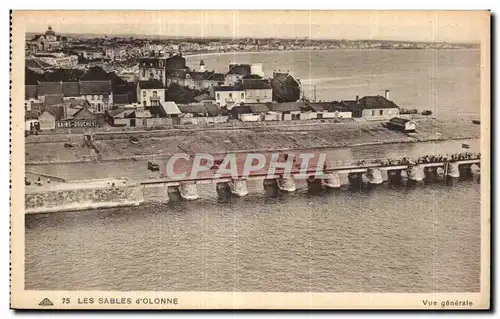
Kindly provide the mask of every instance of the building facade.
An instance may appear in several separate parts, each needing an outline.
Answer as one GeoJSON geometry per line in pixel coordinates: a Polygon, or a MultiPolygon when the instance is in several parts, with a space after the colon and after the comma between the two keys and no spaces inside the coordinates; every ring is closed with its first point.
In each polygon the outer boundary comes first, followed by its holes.
{"type": "Polygon", "coordinates": [[[213,88],[214,95],[215,99],[215,103],[220,107],[226,107],[229,111],[234,105],[238,105],[245,102],[245,91],[242,87],[230,86],[218,86],[213,88]]]}
{"type": "Polygon", "coordinates": [[[90,111],[95,114],[102,114],[111,108],[113,102],[111,81],[107,72],[105,72],[101,67],[92,67],[81,76],[79,83],[80,91],[80,95],[89,102],[91,106],[90,111]]]}
{"type": "Polygon", "coordinates": [[[241,85],[245,92],[245,103],[265,103],[272,102],[272,88],[270,84],[269,80],[255,79],[243,79],[241,85]]]}
{"type": "Polygon", "coordinates": [[[166,83],[166,76],[165,72],[166,64],[166,60],[162,58],[152,57],[145,58],[141,58],[139,61],[139,81],[146,81],[150,80],[155,79],[161,82],[165,87],[166,83]]]}
{"type": "Polygon", "coordinates": [[[379,96],[367,96],[360,99],[355,103],[350,105],[352,112],[354,117],[362,118],[368,120],[387,120],[399,116],[400,110],[398,106],[393,102],[382,96],[378,95],[379,96]]]}
{"type": "Polygon", "coordinates": [[[137,87],[137,103],[146,108],[151,107],[159,106],[163,104],[165,100],[165,90],[163,84],[159,81],[155,79],[145,81],[139,81],[137,87]]]}

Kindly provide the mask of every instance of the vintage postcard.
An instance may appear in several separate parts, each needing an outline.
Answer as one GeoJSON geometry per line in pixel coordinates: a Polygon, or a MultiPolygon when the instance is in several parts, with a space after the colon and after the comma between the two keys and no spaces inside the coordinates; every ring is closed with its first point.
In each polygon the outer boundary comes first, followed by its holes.
{"type": "Polygon", "coordinates": [[[490,11],[206,11],[11,11],[11,308],[18,309],[310,309],[489,309],[490,297],[490,11]]]}

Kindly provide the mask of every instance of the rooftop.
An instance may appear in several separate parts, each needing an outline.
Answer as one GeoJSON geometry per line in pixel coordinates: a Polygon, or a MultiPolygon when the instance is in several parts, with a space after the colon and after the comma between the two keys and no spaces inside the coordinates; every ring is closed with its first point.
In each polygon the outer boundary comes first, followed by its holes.
{"type": "Polygon", "coordinates": [[[242,87],[238,86],[217,86],[213,88],[214,90],[214,92],[221,91],[227,91],[231,92],[238,91],[244,91],[244,89],[242,87]]]}
{"type": "Polygon", "coordinates": [[[243,79],[241,85],[244,89],[271,89],[271,85],[269,81],[270,80],[256,79],[243,79]]]}
{"type": "Polygon", "coordinates": [[[164,88],[163,83],[158,80],[154,79],[151,79],[147,81],[139,81],[138,85],[140,89],[162,89],[164,88]]]}
{"type": "Polygon", "coordinates": [[[389,122],[401,125],[403,125],[409,122],[413,122],[409,119],[408,119],[397,117],[395,117],[389,120],[391,121],[389,122]]]}
{"type": "Polygon", "coordinates": [[[84,73],[84,71],[79,69],[55,69],[51,72],[45,73],[44,76],[44,81],[51,82],[55,82],[59,81],[66,82],[78,82],[84,73]]]}
{"type": "Polygon", "coordinates": [[[205,106],[205,105],[197,103],[194,103],[190,104],[178,105],[179,108],[182,113],[200,113],[205,114],[209,112],[205,106]]]}
{"type": "Polygon", "coordinates": [[[180,114],[181,112],[178,107],[176,103],[172,101],[166,101],[168,102],[164,102],[162,105],[166,113],[166,114],[173,115],[180,114]]]}
{"type": "Polygon", "coordinates": [[[59,120],[63,118],[64,112],[64,107],[61,105],[53,105],[49,106],[46,106],[45,110],[54,116],[56,120],[59,120]]]}
{"type": "Polygon", "coordinates": [[[379,95],[377,96],[367,96],[362,98],[358,100],[358,102],[350,105],[351,108],[360,109],[371,109],[394,108],[399,108],[395,103],[391,101],[386,99],[385,97],[379,95]]]}
{"type": "Polygon", "coordinates": [[[64,96],[67,97],[75,97],[80,96],[80,91],[79,82],[63,82],[62,85],[62,91],[64,96]]]}
{"type": "Polygon", "coordinates": [[[63,98],[62,94],[55,94],[53,95],[47,95],[45,96],[44,105],[47,106],[58,105],[63,103],[63,98]]]}
{"type": "Polygon", "coordinates": [[[95,66],[90,68],[80,77],[80,81],[108,81],[109,77],[108,73],[98,66],[95,66]]]}
{"type": "Polygon", "coordinates": [[[253,114],[254,113],[265,113],[269,112],[269,108],[267,107],[265,103],[246,103],[243,105],[248,106],[249,106],[253,114]]]}
{"type": "Polygon", "coordinates": [[[41,95],[61,94],[63,93],[62,87],[62,83],[60,82],[40,82],[38,86],[38,94],[41,95]]]}
{"type": "Polygon", "coordinates": [[[53,68],[54,66],[39,59],[35,58],[28,58],[26,59],[25,60],[25,66],[32,69],[46,69],[53,68]]]}
{"type": "Polygon", "coordinates": [[[210,117],[211,116],[216,116],[221,114],[221,112],[218,106],[213,104],[208,104],[208,103],[204,105],[210,117]]]}
{"type": "Polygon", "coordinates": [[[284,103],[270,103],[267,105],[271,111],[280,112],[286,112],[299,111],[306,106],[304,102],[286,102],[284,103]]]}

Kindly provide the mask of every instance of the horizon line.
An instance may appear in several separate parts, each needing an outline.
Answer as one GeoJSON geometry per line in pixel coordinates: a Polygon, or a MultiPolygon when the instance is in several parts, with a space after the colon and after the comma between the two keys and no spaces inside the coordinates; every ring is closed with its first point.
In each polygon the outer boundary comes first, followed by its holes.
{"type": "MultiPolygon", "coordinates": [[[[249,39],[278,40],[296,40],[303,41],[307,40],[314,41],[379,41],[396,42],[419,43],[434,43],[457,44],[480,44],[480,41],[423,41],[386,39],[376,38],[378,39],[356,38],[319,38],[297,37],[257,37],[245,36],[241,37],[209,36],[202,37],[183,35],[158,35],[136,34],[119,34],[97,33],[89,32],[91,33],[65,32],[55,32],[60,35],[80,35],[78,36],[86,35],[94,37],[119,37],[146,38],[146,37],[153,38],[175,38],[182,39],[182,38],[199,40],[206,39],[241,40],[251,38],[249,39]]],[[[26,34],[43,34],[46,32],[26,31],[26,34]]]]}

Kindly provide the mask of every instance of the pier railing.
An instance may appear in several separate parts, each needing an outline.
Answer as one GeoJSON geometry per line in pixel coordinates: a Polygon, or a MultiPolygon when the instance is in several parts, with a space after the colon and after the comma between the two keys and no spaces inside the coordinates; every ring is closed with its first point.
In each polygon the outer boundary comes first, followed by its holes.
{"type": "Polygon", "coordinates": [[[317,179],[328,178],[328,174],[335,173],[347,174],[358,173],[364,173],[374,169],[386,171],[408,170],[415,166],[422,168],[429,168],[442,167],[447,171],[448,163],[455,163],[459,165],[480,163],[480,154],[467,153],[467,155],[457,154],[446,156],[426,156],[414,159],[410,158],[406,158],[395,160],[387,159],[347,160],[329,161],[322,166],[305,169],[301,169],[300,163],[293,165],[291,170],[287,171],[282,168],[277,168],[273,174],[261,171],[252,173],[248,175],[241,175],[235,176],[227,174],[221,176],[213,175],[192,177],[188,177],[180,179],[173,179],[166,177],[155,178],[141,181],[141,185],[164,184],[174,186],[184,183],[195,183],[204,184],[217,182],[227,182],[240,179],[246,180],[259,179],[277,179],[281,178],[285,175],[289,175],[296,179],[306,179],[315,178],[317,179]]]}

